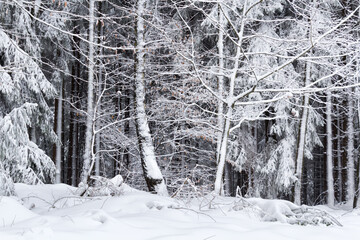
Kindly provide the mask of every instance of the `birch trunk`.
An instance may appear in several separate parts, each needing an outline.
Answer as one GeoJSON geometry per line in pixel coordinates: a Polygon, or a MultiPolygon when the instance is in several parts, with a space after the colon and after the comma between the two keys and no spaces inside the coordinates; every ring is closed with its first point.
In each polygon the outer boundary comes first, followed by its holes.
{"type": "MultiPolygon", "coordinates": [[[[360,191],[359,193],[360,187],[360,162],[358,159],[357,172],[358,176],[357,177],[357,188],[355,193],[356,195],[355,199],[357,200],[355,202],[354,200],[353,207],[355,208],[359,206],[360,206],[360,191]]],[[[359,83],[360,81],[360,57],[358,57],[356,63],[356,82],[359,83]]],[[[360,125],[360,103],[358,99],[358,119],[360,125]]],[[[358,30],[357,32],[357,36],[359,39],[360,35],[360,30],[358,30]]],[[[358,46],[357,49],[358,55],[360,52],[360,46],[358,46]]],[[[360,10],[358,13],[358,18],[360,18],[360,10]]],[[[358,4],[360,4],[360,0],[358,2],[358,4]]]]}
{"type": "Polygon", "coordinates": [[[326,150],[327,161],[327,202],[330,207],[334,207],[334,189],[333,168],[333,159],[332,132],[332,115],[331,117],[332,111],[332,95],[330,91],[327,92],[326,101],[326,118],[327,140],[327,152],[326,150]]]}
{"type": "Polygon", "coordinates": [[[94,28],[95,18],[94,14],[95,0],[89,0],[89,44],[88,67],[88,79],[87,112],[86,129],[85,138],[85,142],[84,157],[82,175],[82,182],[86,184],[90,175],[90,163],[93,159],[94,156],[92,147],[93,143],[93,139],[94,109],[93,100],[94,102],[94,28]]]}
{"type": "MultiPolygon", "coordinates": [[[[239,39],[236,45],[236,54],[232,71],[230,78],[229,90],[227,100],[226,99],[227,105],[227,112],[223,123],[220,148],[218,151],[219,153],[217,170],[216,175],[214,187],[214,193],[217,195],[221,195],[223,192],[223,178],[226,160],[229,132],[230,134],[231,119],[232,119],[235,102],[234,97],[235,82],[237,74],[239,67],[239,60],[242,54],[241,49],[243,37],[245,21],[245,15],[247,7],[247,1],[245,1],[244,5],[242,22],[241,23],[240,30],[238,34],[239,39]]],[[[221,100],[223,98],[220,96],[221,100]]]]}
{"type": "MultiPolygon", "coordinates": [[[[229,95],[227,101],[228,102],[227,107],[227,111],[224,122],[223,127],[221,142],[219,153],[219,160],[217,168],[214,190],[216,195],[221,195],[223,188],[223,177],[226,161],[227,150],[228,144],[228,140],[231,123],[231,119],[233,114],[234,102],[233,103],[234,94],[235,80],[238,68],[239,60],[241,52],[240,47],[237,47],[237,52],[234,65],[233,73],[230,80],[230,84],[229,95]]],[[[237,46],[241,46],[240,44],[237,46]]]]}
{"type": "MultiPolygon", "coordinates": [[[[218,81],[218,96],[223,97],[224,95],[224,71],[223,73],[224,67],[224,33],[223,31],[225,27],[225,19],[219,5],[218,6],[218,19],[219,23],[218,36],[217,46],[218,50],[218,66],[219,70],[217,79],[218,81]]],[[[224,126],[224,104],[222,100],[218,100],[218,128],[223,130],[224,126]]],[[[217,147],[216,160],[218,164],[220,160],[220,158],[219,160],[221,145],[222,134],[221,130],[218,134],[217,147]]],[[[229,173],[228,168],[225,168],[225,193],[228,194],[230,190],[229,185],[229,173]]]]}
{"type": "MultiPolygon", "coordinates": [[[[219,63],[218,61],[219,66],[218,79],[218,95],[222,97],[224,94],[224,75],[223,71],[224,67],[224,42],[223,44],[224,38],[223,28],[224,26],[224,17],[219,6],[218,11],[219,24],[218,41],[217,43],[219,63]]],[[[219,100],[218,101],[218,125],[219,129],[223,129],[224,119],[224,115],[223,117],[224,112],[223,101],[219,100]]],[[[217,162],[219,162],[220,151],[221,143],[221,139],[222,133],[220,132],[218,136],[217,147],[217,162]]]]}
{"type": "MultiPolygon", "coordinates": [[[[101,134],[99,131],[95,136],[95,170],[95,174],[96,176],[100,176],[100,148],[101,134]]],[[[99,96],[101,92],[101,80],[102,76],[100,72],[99,77],[99,96]]],[[[101,105],[100,103],[97,107],[97,111],[95,112],[100,112],[101,110],[101,105]]],[[[95,125],[101,125],[99,123],[95,125]]],[[[97,126],[99,127],[101,126],[97,126]]]]}
{"type": "Polygon", "coordinates": [[[61,154],[62,148],[61,150],[62,142],[62,124],[63,118],[62,120],[63,104],[63,82],[62,80],[60,84],[59,97],[57,102],[57,106],[58,112],[57,111],[56,131],[58,139],[58,140],[56,144],[56,162],[55,160],[56,166],[55,183],[61,183],[61,170],[62,172],[61,165],[61,154]]]}
{"type": "MultiPolygon", "coordinates": [[[[95,137],[95,174],[96,176],[100,176],[100,152],[101,132],[98,132],[95,137]]],[[[102,62],[99,67],[98,80],[98,89],[97,91],[99,98],[95,107],[95,114],[100,112],[101,114],[101,96],[102,92],[103,76],[103,67],[102,62]]],[[[103,46],[103,41],[104,29],[102,24],[98,24],[99,39],[99,43],[103,46]]],[[[99,56],[103,56],[103,49],[100,45],[98,49],[99,56]]],[[[102,2],[99,2],[98,7],[99,5],[98,9],[100,13],[102,12],[103,4],[102,2]]],[[[100,125],[100,123],[99,123],[95,125],[100,125]]],[[[99,128],[102,126],[96,126],[99,128]]]]}
{"type": "Polygon", "coordinates": [[[144,47],[145,43],[144,34],[144,22],[143,17],[146,0],[137,0],[137,22],[136,31],[137,35],[136,50],[136,62],[135,69],[136,67],[135,90],[136,126],[138,137],[140,156],[144,175],[149,191],[162,195],[168,195],[165,183],[161,172],[156,160],[154,147],[148,124],[145,108],[145,77],[144,73],[145,69],[144,67],[145,61],[144,47]]]}
{"type": "MultiPolygon", "coordinates": [[[[338,117],[337,122],[337,162],[338,173],[337,176],[338,180],[337,182],[339,195],[338,193],[338,201],[341,202],[342,202],[343,196],[343,190],[342,169],[341,148],[341,133],[340,129],[342,129],[342,127],[340,123],[340,117],[338,117]]],[[[339,106],[337,106],[337,112],[339,112],[339,106]]]]}
{"type": "MultiPolygon", "coordinates": [[[[309,98],[309,94],[305,92],[303,109],[300,128],[299,140],[297,152],[296,163],[296,173],[297,181],[295,182],[294,193],[294,203],[298,205],[301,205],[301,196],[302,176],[303,164],[305,147],[306,141],[306,134],[307,128],[308,114],[309,98]]],[[[309,84],[310,83],[311,71],[311,65],[310,63],[306,63],[306,67],[305,86],[309,84]]]]}
{"type": "Polygon", "coordinates": [[[78,156],[77,154],[78,146],[77,142],[78,144],[77,138],[78,140],[78,126],[77,122],[76,122],[72,124],[74,124],[74,129],[72,133],[73,142],[72,153],[72,174],[71,172],[72,178],[72,186],[76,186],[77,182],[77,166],[78,156]]]}
{"type": "Polygon", "coordinates": [[[221,140],[221,145],[220,149],[219,162],[217,168],[215,183],[214,191],[216,195],[220,195],[222,194],[223,176],[225,165],[227,149],[227,143],[229,134],[230,126],[230,119],[232,115],[233,110],[231,106],[230,107],[229,105],[227,114],[225,120],[222,137],[221,140]]]}
{"type": "MultiPolygon", "coordinates": [[[[355,184],[355,193],[353,205],[353,208],[357,208],[360,204],[360,161],[358,160],[356,165],[356,169],[355,171],[357,175],[357,180],[355,184]]],[[[360,103],[358,100],[357,105],[357,111],[358,115],[357,117],[360,125],[360,103]]],[[[357,72],[358,74],[360,69],[359,67],[359,63],[357,63],[357,72]]],[[[357,83],[359,83],[359,78],[357,75],[357,83]]],[[[359,159],[359,155],[357,155],[356,159],[359,159]]],[[[356,94],[358,95],[359,93],[357,90],[356,94]]],[[[359,14],[360,16],[360,13],[359,14]]]]}
{"type": "MultiPolygon", "coordinates": [[[[360,206],[360,162],[358,159],[357,168],[357,175],[358,173],[357,180],[357,186],[355,194],[355,199],[353,207],[355,208],[359,206],[360,206]]],[[[358,105],[357,109],[358,113],[358,119],[360,125],[360,102],[358,99],[358,105]]],[[[357,67],[357,72],[359,73],[360,70],[359,63],[357,67]]],[[[359,79],[357,79],[358,84],[359,83],[359,79]]],[[[357,78],[359,78],[358,76],[357,78]]]]}
{"type": "Polygon", "coordinates": [[[355,177],[354,156],[354,125],[353,121],[354,117],[354,103],[352,97],[352,92],[350,88],[348,91],[348,128],[347,130],[348,134],[347,155],[347,172],[348,170],[347,179],[347,197],[346,199],[348,204],[352,206],[353,204],[355,193],[355,177]]]}

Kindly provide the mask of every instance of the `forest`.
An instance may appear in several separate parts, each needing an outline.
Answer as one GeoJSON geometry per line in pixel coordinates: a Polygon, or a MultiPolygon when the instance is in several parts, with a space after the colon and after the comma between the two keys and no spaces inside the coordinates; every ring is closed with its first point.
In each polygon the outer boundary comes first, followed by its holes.
{"type": "Polygon", "coordinates": [[[345,205],[355,209],[360,203],[359,191],[360,93],[360,1],[356,0],[10,0],[0,0],[0,196],[15,196],[15,184],[65,184],[80,188],[79,196],[88,196],[90,188],[103,181],[121,175],[125,184],[133,188],[172,198],[192,198],[206,195],[289,200],[297,205],[345,205]]]}

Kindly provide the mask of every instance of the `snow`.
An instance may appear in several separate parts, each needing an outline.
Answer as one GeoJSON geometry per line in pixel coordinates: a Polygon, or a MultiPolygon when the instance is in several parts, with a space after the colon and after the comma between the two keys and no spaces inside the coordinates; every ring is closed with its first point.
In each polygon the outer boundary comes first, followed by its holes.
{"type": "Polygon", "coordinates": [[[2,227],[4,227],[11,226],[21,221],[35,217],[37,215],[28,209],[15,199],[10,197],[1,197],[0,200],[0,220],[2,227]]]}
{"type": "Polygon", "coordinates": [[[360,209],[349,211],[331,209],[325,206],[320,206],[315,209],[329,212],[342,223],[343,227],[334,225],[328,226],[322,225],[316,226],[310,225],[304,226],[287,224],[283,214],[291,215],[291,211],[299,207],[291,203],[283,200],[245,199],[225,197],[217,197],[210,195],[200,199],[194,199],[190,201],[183,201],[135,190],[122,183],[122,195],[110,197],[81,198],[75,195],[76,189],[64,184],[31,186],[23,184],[15,184],[17,197],[0,197],[0,240],[25,239],[44,240],[52,239],[56,240],[71,239],[83,240],[114,239],[219,239],[274,239],[278,240],[301,239],[355,239],[360,233],[360,209]],[[265,215],[273,215],[278,221],[266,219],[265,215]],[[243,207],[242,201],[249,203],[253,207],[243,207]]]}

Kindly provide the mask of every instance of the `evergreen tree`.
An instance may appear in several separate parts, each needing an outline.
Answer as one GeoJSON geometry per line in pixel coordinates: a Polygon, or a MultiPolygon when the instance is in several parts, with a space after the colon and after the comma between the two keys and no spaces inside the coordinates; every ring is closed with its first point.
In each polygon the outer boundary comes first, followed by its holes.
{"type": "Polygon", "coordinates": [[[0,123],[1,128],[0,133],[0,156],[2,180],[7,183],[1,186],[3,194],[13,194],[12,182],[22,182],[30,184],[53,182],[54,172],[54,165],[50,158],[29,138],[29,127],[33,128],[37,127],[41,130],[43,134],[50,134],[54,140],[55,138],[53,131],[49,129],[52,119],[52,113],[46,102],[46,98],[53,98],[55,94],[54,88],[47,80],[38,65],[33,61],[31,57],[21,50],[17,44],[12,40],[0,28],[0,51],[1,55],[0,78],[0,96],[2,103],[0,111],[0,123]]]}

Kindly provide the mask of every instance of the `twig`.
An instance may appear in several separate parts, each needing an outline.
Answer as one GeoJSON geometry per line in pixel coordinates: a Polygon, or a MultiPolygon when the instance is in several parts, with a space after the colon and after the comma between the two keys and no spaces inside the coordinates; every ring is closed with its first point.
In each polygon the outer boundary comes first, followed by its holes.
{"type": "Polygon", "coordinates": [[[55,205],[57,202],[63,199],[75,198],[79,199],[83,199],[96,200],[100,200],[100,198],[87,197],[75,196],[64,196],[66,197],[62,197],[57,199],[51,204],[51,208],[56,208],[55,205]]]}
{"type": "Polygon", "coordinates": [[[179,207],[174,207],[171,209],[183,210],[187,210],[195,212],[195,213],[204,215],[210,218],[215,222],[217,222],[213,217],[208,214],[201,212],[199,212],[195,210],[189,208],[179,207]]]}

